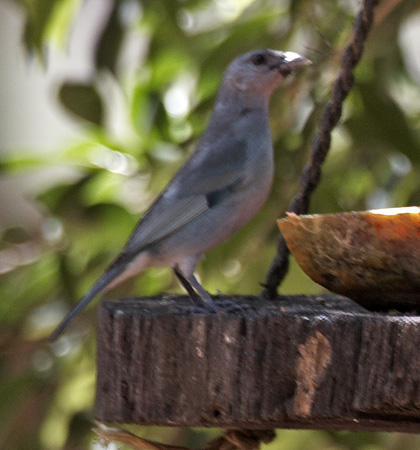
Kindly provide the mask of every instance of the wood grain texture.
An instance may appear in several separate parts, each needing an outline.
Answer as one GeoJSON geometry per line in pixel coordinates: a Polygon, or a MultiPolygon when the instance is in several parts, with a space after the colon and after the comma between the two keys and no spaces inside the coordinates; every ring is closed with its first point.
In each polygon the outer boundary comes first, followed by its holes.
{"type": "Polygon", "coordinates": [[[96,418],[103,421],[149,425],[208,426],[251,429],[296,428],[403,431],[420,432],[420,320],[419,316],[377,314],[366,311],[351,300],[336,295],[279,297],[275,302],[251,296],[222,297],[250,307],[238,312],[224,313],[193,314],[188,307],[190,299],[183,297],[129,299],[116,302],[102,301],[99,308],[96,418]]]}

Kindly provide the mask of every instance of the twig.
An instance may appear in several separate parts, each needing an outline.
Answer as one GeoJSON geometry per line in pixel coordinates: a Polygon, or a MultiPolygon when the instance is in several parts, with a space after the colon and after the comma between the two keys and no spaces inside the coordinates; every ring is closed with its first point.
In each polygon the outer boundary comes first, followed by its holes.
{"type": "MultiPolygon", "coordinates": [[[[275,436],[274,430],[232,430],[226,429],[223,435],[212,440],[203,447],[203,450],[258,450],[261,443],[267,444],[273,440],[275,436]]],[[[134,450],[190,450],[186,447],[169,445],[141,438],[121,428],[111,428],[102,423],[98,422],[93,430],[100,438],[103,443],[107,444],[111,442],[117,442],[125,444],[129,446],[134,450]]]]}

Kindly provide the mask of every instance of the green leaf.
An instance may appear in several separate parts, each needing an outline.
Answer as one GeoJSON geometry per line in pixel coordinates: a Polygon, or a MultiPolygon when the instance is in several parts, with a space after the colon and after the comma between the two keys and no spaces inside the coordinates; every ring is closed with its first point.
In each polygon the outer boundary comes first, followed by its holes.
{"type": "Polygon", "coordinates": [[[74,82],[66,82],[59,88],[59,99],[68,111],[80,118],[92,123],[100,126],[103,122],[104,108],[102,100],[94,85],[74,82]]]}
{"type": "Polygon", "coordinates": [[[34,50],[40,53],[43,49],[45,33],[48,26],[51,15],[55,7],[55,0],[21,0],[21,3],[26,10],[26,20],[24,28],[24,35],[23,39],[26,47],[30,52],[34,50]]]}
{"type": "Polygon", "coordinates": [[[6,171],[9,173],[14,173],[14,174],[45,167],[45,165],[51,162],[51,156],[47,156],[44,154],[37,154],[25,152],[16,151],[12,152],[6,152],[3,154],[1,154],[0,163],[0,171],[6,171]]]}
{"type": "Polygon", "coordinates": [[[116,66],[122,41],[124,37],[124,30],[119,19],[119,2],[115,2],[113,8],[106,25],[97,43],[95,51],[95,64],[98,69],[105,68],[109,69],[116,76],[116,66]]]}

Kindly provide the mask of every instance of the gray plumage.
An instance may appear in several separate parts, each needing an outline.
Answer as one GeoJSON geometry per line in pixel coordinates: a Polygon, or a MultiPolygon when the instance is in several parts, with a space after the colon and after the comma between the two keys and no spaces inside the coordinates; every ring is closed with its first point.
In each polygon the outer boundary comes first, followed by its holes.
{"type": "Polygon", "coordinates": [[[287,74],[310,63],[307,59],[294,53],[269,50],[257,50],[238,57],[226,69],[209,124],[198,143],[196,150],[153,204],[135,228],[123,250],[79,303],[63,320],[50,337],[51,342],[58,337],[73,317],[96,296],[149,267],[167,265],[171,266],[182,284],[194,299],[200,298],[206,306],[214,310],[220,309],[193,276],[197,261],[211,248],[228,238],[254,216],[267,198],[273,178],[273,155],[268,116],[269,98],[287,74]]]}

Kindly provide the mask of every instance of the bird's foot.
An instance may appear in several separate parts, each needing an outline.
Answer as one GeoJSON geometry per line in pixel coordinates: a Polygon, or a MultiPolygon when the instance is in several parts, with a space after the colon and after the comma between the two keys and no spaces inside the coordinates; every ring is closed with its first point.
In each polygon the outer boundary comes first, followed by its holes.
{"type": "Polygon", "coordinates": [[[188,305],[177,305],[176,310],[178,312],[186,312],[199,315],[207,315],[210,313],[220,314],[233,313],[238,313],[243,312],[253,307],[247,304],[241,304],[230,300],[222,299],[211,299],[211,304],[208,300],[206,301],[198,301],[194,299],[192,304],[188,305]]]}
{"type": "Polygon", "coordinates": [[[184,305],[176,305],[174,308],[174,312],[179,313],[185,313],[197,315],[207,315],[210,313],[218,313],[219,311],[212,308],[210,308],[205,304],[200,303],[202,304],[192,303],[194,304],[184,305]]]}
{"type": "Polygon", "coordinates": [[[181,310],[185,311],[187,310],[196,314],[221,313],[241,312],[251,307],[248,305],[244,305],[230,300],[222,299],[213,299],[211,295],[205,290],[197,280],[192,273],[186,277],[177,267],[174,267],[174,272],[181,284],[188,293],[193,304],[189,306],[178,306],[181,310]]]}
{"type": "Polygon", "coordinates": [[[247,304],[241,304],[237,302],[231,300],[223,299],[215,299],[214,302],[221,312],[231,313],[232,312],[242,312],[252,308],[252,306],[247,304]]]}

